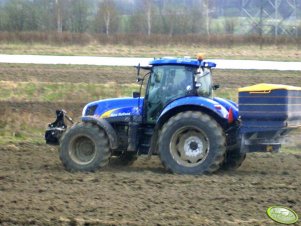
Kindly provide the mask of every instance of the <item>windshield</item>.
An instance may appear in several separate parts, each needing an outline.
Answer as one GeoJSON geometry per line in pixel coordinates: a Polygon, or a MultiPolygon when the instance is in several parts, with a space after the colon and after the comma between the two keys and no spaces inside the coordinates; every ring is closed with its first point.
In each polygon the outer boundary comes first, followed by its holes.
{"type": "Polygon", "coordinates": [[[175,99],[189,95],[193,94],[193,76],[196,72],[196,68],[174,65],[166,65],[162,66],[157,66],[153,67],[151,75],[149,80],[146,98],[147,102],[147,122],[153,122],[157,119],[161,112],[164,106],[175,99]]]}

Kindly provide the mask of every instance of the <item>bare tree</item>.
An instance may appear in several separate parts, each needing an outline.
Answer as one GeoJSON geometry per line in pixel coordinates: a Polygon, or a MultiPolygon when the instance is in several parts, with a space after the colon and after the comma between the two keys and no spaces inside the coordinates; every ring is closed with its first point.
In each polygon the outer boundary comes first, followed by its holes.
{"type": "Polygon", "coordinates": [[[202,1],[203,3],[203,7],[205,14],[204,12],[205,16],[206,32],[207,36],[210,36],[210,19],[209,15],[210,5],[209,7],[210,1],[208,0],[204,0],[202,1]]]}
{"type": "Polygon", "coordinates": [[[195,33],[199,34],[203,31],[206,24],[202,22],[204,17],[204,9],[203,11],[201,0],[196,0],[193,4],[191,8],[187,11],[188,15],[186,15],[190,18],[191,22],[191,33],[195,33]]]}
{"type": "Polygon", "coordinates": [[[147,32],[148,36],[150,36],[152,31],[151,32],[152,26],[152,0],[144,0],[144,7],[146,15],[147,25],[147,32]]]}
{"type": "Polygon", "coordinates": [[[113,17],[116,11],[116,7],[114,1],[110,0],[103,0],[100,5],[99,14],[103,16],[104,21],[105,25],[105,32],[108,37],[110,33],[110,28],[112,20],[113,17]]]}
{"type": "Polygon", "coordinates": [[[62,20],[62,7],[61,0],[57,0],[55,1],[56,7],[56,18],[57,32],[60,33],[62,32],[62,26],[63,28],[62,23],[63,25],[62,20]]]}
{"type": "Polygon", "coordinates": [[[70,13],[71,13],[70,17],[71,27],[70,27],[72,32],[77,32],[82,33],[86,31],[88,27],[88,16],[89,6],[88,1],[84,0],[72,0],[70,7],[70,13]]]}
{"type": "Polygon", "coordinates": [[[164,9],[163,14],[164,17],[162,18],[165,24],[165,32],[167,32],[168,33],[170,37],[174,35],[174,31],[176,26],[177,26],[177,15],[179,10],[182,10],[178,8],[178,6],[170,3],[173,3],[169,1],[167,5],[166,5],[164,9]]]}
{"type": "Polygon", "coordinates": [[[264,48],[263,47],[263,2],[261,2],[260,9],[260,14],[259,29],[260,45],[260,49],[264,48]]]}

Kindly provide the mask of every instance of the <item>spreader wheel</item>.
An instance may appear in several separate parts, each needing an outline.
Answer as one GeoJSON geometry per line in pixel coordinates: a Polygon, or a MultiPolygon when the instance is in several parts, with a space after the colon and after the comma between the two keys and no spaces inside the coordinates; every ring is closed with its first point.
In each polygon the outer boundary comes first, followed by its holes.
{"type": "Polygon", "coordinates": [[[240,151],[240,148],[234,148],[236,149],[226,151],[226,155],[224,161],[221,165],[221,169],[224,170],[234,170],[240,167],[245,159],[246,157],[246,153],[240,151]]]}
{"type": "Polygon", "coordinates": [[[112,157],[110,160],[110,165],[123,166],[129,166],[133,164],[138,158],[138,156],[136,152],[125,152],[120,155],[115,157],[112,157]]]}

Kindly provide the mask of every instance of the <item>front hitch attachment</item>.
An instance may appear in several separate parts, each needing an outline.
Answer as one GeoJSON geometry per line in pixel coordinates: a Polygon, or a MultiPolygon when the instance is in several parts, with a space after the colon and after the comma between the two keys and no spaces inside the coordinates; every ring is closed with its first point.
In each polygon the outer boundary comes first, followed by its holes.
{"type": "Polygon", "coordinates": [[[46,129],[45,136],[46,144],[55,145],[59,145],[59,142],[60,138],[67,128],[67,126],[64,121],[64,117],[65,118],[70,122],[73,124],[74,123],[71,117],[67,116],[67,115],[66,111],[62,109],[63,110],[56,110],[56,120],[52,123],[48,124],[48,128],[46,129]]]}

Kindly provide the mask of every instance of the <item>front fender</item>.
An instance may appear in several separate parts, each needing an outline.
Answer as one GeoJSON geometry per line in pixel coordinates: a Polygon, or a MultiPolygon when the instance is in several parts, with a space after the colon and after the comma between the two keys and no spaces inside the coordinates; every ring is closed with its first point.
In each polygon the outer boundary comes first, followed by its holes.
{"type": "Polygon", "coordinates": [[[203,97],[197,97],[193,96],[191,97],[186,97],[178,99],[172,102],[165,107],[160,115],[158,119],[158,121],[174,109],[184,106],[192,106],[204,108],[214,113],[221,118],[227,120],[228,118],[228,112],[226,108],[216,101],[212,99],[207,98],[203,97]]]}
{"type": "Polygon", "coordinates": [[[105,131],[109,139],[110,143],[110,148],[113,149],[117,149],[118,147],[118,140],[117,135],[114,129],[111,125],[106,119],[96,118],[92,116],[85,116],[80,119],[84,122],[89,122],[93,123],[97,125],[105,131]]]}

